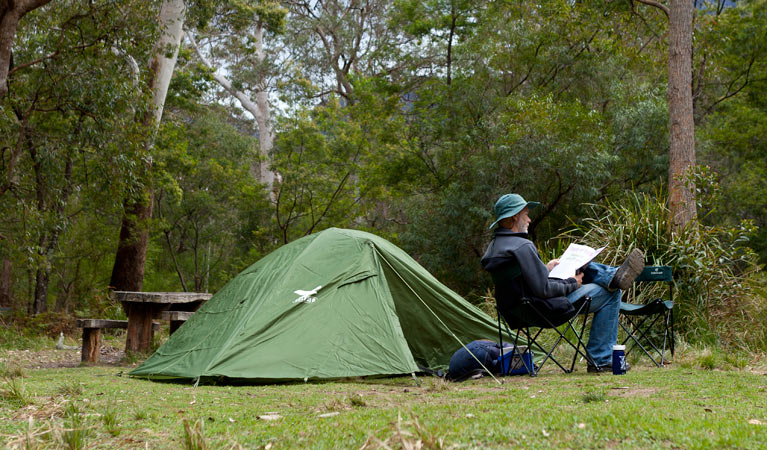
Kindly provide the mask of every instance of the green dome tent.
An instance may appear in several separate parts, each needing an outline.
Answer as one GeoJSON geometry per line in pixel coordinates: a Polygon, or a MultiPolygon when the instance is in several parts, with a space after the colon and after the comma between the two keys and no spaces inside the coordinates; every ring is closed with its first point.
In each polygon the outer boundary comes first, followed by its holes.
{"type": "Polygon", "coordinates": [[[154,379],[224,377],[257,381],[304,380],[376,375],[409,374],[420,370],[445,368],[453,352],[463,344],[479,338],[493,339],[497,332],[495,321],[442,284],[402,250],[384,239],[361,231],[331,228],[287,244],[266,256],[239,274],[210,299],[151,356],[129,375],[154,379]]]}

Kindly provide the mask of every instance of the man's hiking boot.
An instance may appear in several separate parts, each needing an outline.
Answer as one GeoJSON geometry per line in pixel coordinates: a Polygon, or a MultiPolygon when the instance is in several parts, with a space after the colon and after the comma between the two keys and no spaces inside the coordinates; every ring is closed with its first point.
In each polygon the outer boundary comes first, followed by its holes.
{"type": "Polygon", "coordinates": [[[636,248],[630,252],[630,253],[626,259],[616,272],[609,284],[609,289],[611,290],[620,289],[625,291],[631,287],[634,281],[642,271],[644,267],[644,256],[642,251],[636,248]]]}
{"type": "MultiPolygon", "coordinates": [[[[608,365],[605,365],[597,367],[589,364],[587,367],[587,373],[607,373],[612,374],[612,364],[608,365]]],[[[625,364],[625,369],[627,372],[631,369],[631,365],[627,362],[625,364]]]]}

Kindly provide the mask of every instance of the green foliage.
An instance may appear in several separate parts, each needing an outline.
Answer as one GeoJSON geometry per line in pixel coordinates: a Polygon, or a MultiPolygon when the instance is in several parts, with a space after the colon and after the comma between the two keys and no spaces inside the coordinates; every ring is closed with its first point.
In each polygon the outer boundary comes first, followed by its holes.
{"type": "Polygon", "coordinates": [[[698,364],[701,368],[709,370],[713,370],[717,365],[717,358],[712,352],[708,352],[701,355],[698,359],[698,364]]]}
{"type": "Polygon", "coordinates": [[[146,12],[146,5],[98,1],[94,2],[53,2],[26,15],[14,42],[14,61],[17,69],[9,81],[9,94],[0,100],[0,146],[3,150],[0,207],[0,257],[13,263],[12,291],[20,299],[39,298],[32,311],[36,313],[46,310],[49,295],[60,312],[91,306],[79,299],[92,299],[96,291],[104,288],[102,277],[106,253],[113,253],[113,224],[118,218],[122,199],[134,180],[143,177],[144,131],[136,118],[146,107],[140,74],[131,75],[131,62],[146,60],[155,30],[146,12]]]}
{"type": "Polygon", "coordinates": [[[0,349],[40,350],[40,349],[53,347],[56,343],[45,332],[36,327],[24,327],[24,321],[19,320],[15,320],[8,326],[0,326],[0,349]]]}
{"type": "Polygon", "coordinates": [[[747,347],[758,347],[764,344],[764,332],[756,325],[767,309],[767,300],[754,290],[756,265],[753,251],[746,246],[755,229],[746,221],[733,228],[715,227],[696,223],[678,233],[670,235],[666,199],[661,191],[654,196],[644,193],[632,193],[620,200],[591,205],[591,215],[575,224],[574,228],[560,237],[568,240],[580,235],[583,242],[593,246],[608,246],[600,256],[603,263],[618,265],[633,247],[645,251],[646,264],[671,266],[673,271],[676,309],[675,320],[688,340],[747,347]]]}
{"type": "Polygon", "coordinates": [[[383,96],[379,87],[367,80],[359,80],[357,86],[357,103],[343,107],[337,99],[332,99],[325,104],[310,111],[301,111],[295,119],[285,122],[275,143],[272,166],[282,177],[275,207],[276,234],[283,243],[330,226],[354,226],[376,206],[376,202],[386,197],[394,186],[386,180],[394,177],[390,162],[399,159],[403,138],[401,131],[403,119],[398,113],[398,98],[391,95],[383,96]]]}
{"type": "Polygon", "coordinates": [[[199,292],[218,288],[240,269],[238,257],[244,260],[255,240],[249,230],[259,225],[267,207],[265,195],[251,173],[251,169],[257,162],[256,143],[254,139],[241,133],[237,127],[249,126],[237,121],[221,109],[200,107],[192,111],[171,108],[168,112],[170,118],[163,125],[157,138],[154,169],[155,203],[153,230],[157,230],[150,250],[149,263],[153,269],[145,282],[148,288],[163,291],[185,290],[199,292]]]}
{"type": "Polygon", "coordinates": [[[705,60],[705,66],[709,68],[699,83],[705,86],[696,107],[699,133],[698,157],[702,164],[711,166],[721,184],[721,198],[712,214],[704,219],[706,223],[734,225],[743,218],[751,219],[759,229],[750,244],[759,255],[761,264],[767,264],[767,215],[764,200],[767,190],[767,142],[765,135],[767,104],[766,84],[767,66],[767,2],[760,0],[738,2],[736,6],[700,16],[698,38],[700,50],[696,50],[696,58],[705,60]]]}
{"type": "MultiPolygon", "coordinates": [[[[472,115],[445,111],[450,120],[444,125],[467,130],[467,135],[456,134],[454,143],[448,141],[429,149],[418,149],[416,155],[425,165],[422,175],[435,186],[432,190],[407,200],[403,208],[412,220],[401,236],[405,249],[416,255],[423,264],[438,277],[463,293],[471,291],[484,292],[490,279],[482,273],[478,261],[491,237],[488,225],[493,221],[492,206],[499,195],[508,192],[522,192],[526,198],[538,200],[551,205],[535,215],[531,231],[537,235],[550,235],[568,212],[577,211],[577,205],[598,195],[595,187],[605,183],[609,175],[608,168],[613,160],[605,145],[605,131],[600,115],[592,113],[578,103],[554,102],[552,98],[522,98],[514,96],[508,98],[483,122],[475,124],[472,115]]],[[[425,123],[417,139],[431,139],[425,123]]]]}

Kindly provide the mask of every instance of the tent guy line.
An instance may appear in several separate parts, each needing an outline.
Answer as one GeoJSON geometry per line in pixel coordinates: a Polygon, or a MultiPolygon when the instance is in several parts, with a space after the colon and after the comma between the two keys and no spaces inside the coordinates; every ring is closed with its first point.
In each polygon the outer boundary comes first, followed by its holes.
{"type": "Polygon", "coordinates": [[[420,296],[403,278],[378,250],[372,243],[368,243],[383,262],[384,261],[389,267],[411,291],[427,309],[445,328],[455,339],[480,365],[498,384],[502,384],[492,373],[466,346],[428,305],[420,296]]]}

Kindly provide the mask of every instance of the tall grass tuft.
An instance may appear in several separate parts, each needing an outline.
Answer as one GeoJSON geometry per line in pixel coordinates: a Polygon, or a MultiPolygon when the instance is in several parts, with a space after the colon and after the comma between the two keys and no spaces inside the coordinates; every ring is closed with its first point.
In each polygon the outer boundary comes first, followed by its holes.
{"type": "Polygon", "coordinates": [[[57,392],[61,395],[69,397],[76,397],[82,395],[84,391],[84,387],[79,383],[75,381],[71,381],[66,383],[59,386],[57,392]]]}
{"type": "Polygon", "coordinates": [[[584,393],[581,398],[584,403],[604,402],[606,397],[605,391],[602,389],[598,389],[596,390],[592,390],[584,393]]]}
{"type": "Polygon", "coordinates": [[[207,450],[209,447],[206,439],[204,435],[204,422],[201,420],[197,420],[191,425],[188,420],[184,419],[183,423],[184,427],[184,449],[189,450],[207,450]]]}
{"type": "MultiPolygon", "coordinates": [[[[679,232],[671,233],[666,194],[660,190],[653,195],[645,193],[631,193],[621,201],[608,201],[598,205],[589,205],[592,215],[558,237],[564,240],[578,240],[595,247],[608,246],[599,258],[606,264],[619,265],[634,247],[644,250],[647,265],[671,265],[674,277],[676,309],[675,316],[680,331],[692,341],[718,345],[722,343],[743,348],[764,348],[767,344],[767,332],[758,322],[767,318],[767,299],[756,291],[758,272],[756,254],[746,245],[755,228],[747,221],[731,228],[708,226],[695,221],[679,232]]],[[[659,296],[664,288],[659,286],[642,292],[644,296],[633,300],[639,302],[659,296]]]]}
{"type": "Polygon", "coordinates": [[[4,443],[4,448],[15,449],[35,450],[40,449],[52,448],[50,440],[55,434],[55,430],[49,426],[43,425],[36,425],[34,418],[31,414],[27,420],[26,425],[20,433],[15,435],[4,436],[8,438],[4,443]]]}
{"type": "Polygon", "coordinates": [[[18,377],[13,377],[11,378],[5,378],[3,387],[0,391],[0,399],[8,403],[17,407],[22,407],[32,403],[31,397],[24,386],[23,379],[18,377]]]}
{"type": "Polygon", "coordinates": [[[362,407],[367,406],[367,404],[364,398],[361,394],[357,393],[356,393],[349,397],[349,402],[351,406],[356,407],[362,407]]]}
{"type": "Polygon", "coordinates": [[[79,450],[87,447],[87,441],[90,431],[86,419],[74,402],[70,402],[66,407],[64,413],[64,429],[61,436],[63,447],[69,450],[79,450]]]}
{"type": "Polygon", "coordinates": [[[0,377],[7,378],[23,378],[25,375],[23,368],[15,364],[7,365],[0,363],[0,377]]]}
{"type": "Polygon", "coordinates": [[[121,432],[121,428],[119,422],[119,418],[116,407],[114,402],[109,402],[106,406],[105,410],[102,416],[102,421],[105,429],[110,435],[114,437],[118,436],[121,432]]]}
{"type": "Polygon", "coordinates": [[[138,410],[138,409],[134,411],[134,415],[133,416],[134,420],[139,421],[146,420],[148,417],[148,413],[144,410],[138,410]]]}
{"type": "Polygon", "coordinates": [[[411,421],[403,421],[399,413],[397,421],[391,424],[391,429],[388,434],[390,435],[382,441],[371,434],[359,450],[372,450],[400,448],[403,449],[430,449],[439,450],[456,448],[456,446],[447,444],[444,439],[435,435],[419,423],[418,419],[414,414],[411,421]]]}

